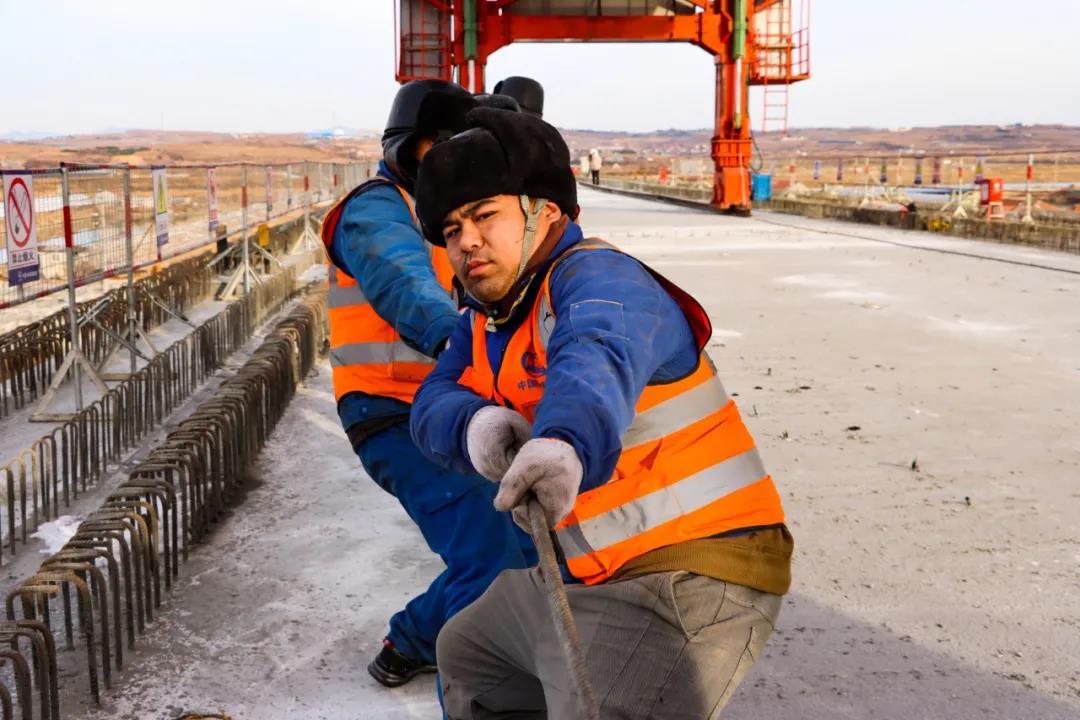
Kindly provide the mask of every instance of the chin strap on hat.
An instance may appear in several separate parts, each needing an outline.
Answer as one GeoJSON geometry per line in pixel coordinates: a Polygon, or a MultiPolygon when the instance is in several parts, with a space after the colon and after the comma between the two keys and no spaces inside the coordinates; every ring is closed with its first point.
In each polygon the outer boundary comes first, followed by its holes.
{"type": "Polygon", "coordinates": [[[518,269],[513,282],[517,282],[521,277],[530,258],[532,248],[534,244],[540,215],[549,200],[541,198],[531,199],[522,193],[519,197],[521,208],[525,216],[525,227],[522,245],[521,256],[518,269]]]}

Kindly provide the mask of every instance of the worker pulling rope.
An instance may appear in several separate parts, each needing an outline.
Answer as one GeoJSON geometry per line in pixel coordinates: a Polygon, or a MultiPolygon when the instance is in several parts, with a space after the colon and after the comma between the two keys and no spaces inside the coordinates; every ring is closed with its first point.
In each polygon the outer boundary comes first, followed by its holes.
{"type": "Polygon", "coordinates": [[[431,147],[418,168],[416,211],[429,244],[444,248],[468,305],[435,366],[416,392],[409,416],[411,437],[428,458],[445,466],[475,470],[499,487],[493,505],[530,529],[541,559],[537,568],[503,570],[482,595],[444,624],[436,652],[444,707],[448,720],[511,717],[574,720],[606,716],[637,720],[715,717],[763,650],[790,582],[791,535],[786,530],[780,496],[705,349],[713,330],[701,303],[642,263],[602,240],[587,237],[575,221],[577,201],[568,148],[556,129],[533,116],[493,108],[470,110],[464,131],[431,147]]]}

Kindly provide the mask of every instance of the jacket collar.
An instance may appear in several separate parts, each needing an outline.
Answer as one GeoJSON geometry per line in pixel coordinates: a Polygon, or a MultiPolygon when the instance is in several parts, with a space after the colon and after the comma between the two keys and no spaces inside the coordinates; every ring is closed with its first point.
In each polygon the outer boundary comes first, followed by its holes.
{"type": "Polygon", "coordinates": [[[407,184],[398,174],[393,171],[387,162],[384,159],[379,161],[376,175],[384,178],[405,189],[407,193],[412,197],[413,191],[411,184],[407,184]]]}

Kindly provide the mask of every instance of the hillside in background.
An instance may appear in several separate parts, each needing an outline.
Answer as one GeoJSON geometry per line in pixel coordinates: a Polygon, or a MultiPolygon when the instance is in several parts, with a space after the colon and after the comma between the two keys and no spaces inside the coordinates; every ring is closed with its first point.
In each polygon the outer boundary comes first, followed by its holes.
{"type": "Polygon", "coordinates": [[[55,137],[22,142],[0,141],[0,166],[7,168],[38,167],[54,167],[61,162],[110,163],[126,163],[136,166],[156,164],[248,162],[257,163],[313,161],[336,161],[343,162],[374,157],[380,152],[378,139],[369,132],[357,137],[335,137],[330,133],[306,134],[240,134],[185,131],[130,130],[114,133],[55,137]]]}
{"type": "MultiPolygon", "coordinates": [[[[758,133],[755,138],[762,155],[825,157],[836,156],[890,155],[923,151],[929,154],[971,154],[1015,151],[1080,149],[1080,127],[1059,125],[955,126],[891,129],[857,127],[849,128],[794,128],[786,136],[779,133],[758,133]]],[[[633,152],[649,155],[708,155],[712,129],[655,131],[651,133],[634,133],[565,129],[563,133],[575,154],[593,147],[633,152]]]]}
{"type": "MultiPolygon", "coordinates": [[[[343,161],[374,158],[380,154],[377,130],[352,131],[345,136],[326,132],[307,134],[238,134],[189,131],[130,130],[121,132],[15,141],[0,139],[0,167],[11,168],[56,166],[61,162],[128,163],[137,166],[172,163],[343,161]]],[[[784,158],[795,156],[818,158],[908,154],[912,153],[973,155],[982,153],[1080,149],[1080,127],[1059,125],[959,126],[893,129],[865,128],[818,128],[794,129],[786,136],[776,133],[759,134],[756,139],[759,150],[766,157],[784,158]]],[[[626,162],[673,156],[709,156],[711,130],[661,130],[645,133],[565,129],[563,133],[575,157],[597,147],[609,157],[626,162]]]]}

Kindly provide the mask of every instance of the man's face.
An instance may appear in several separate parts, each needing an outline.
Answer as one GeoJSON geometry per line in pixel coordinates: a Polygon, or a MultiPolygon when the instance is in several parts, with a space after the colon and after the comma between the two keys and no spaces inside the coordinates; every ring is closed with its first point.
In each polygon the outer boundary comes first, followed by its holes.
{"type": "MultiPolygon", "coordinates": [[[[518,195],[499,195],[465,204],[452,212],[444,219],[442,230],[451,264],[456,275],[470,295],[483,303],[494,303],[505,297],[514,282],[520,262],[525,220],[518,195]]],[[[530,256],[544,239],[552,223],[559,219],[561,212],[554,203],[547,203],[538,219],[536,238],[530,251],[530,256]]]]}

